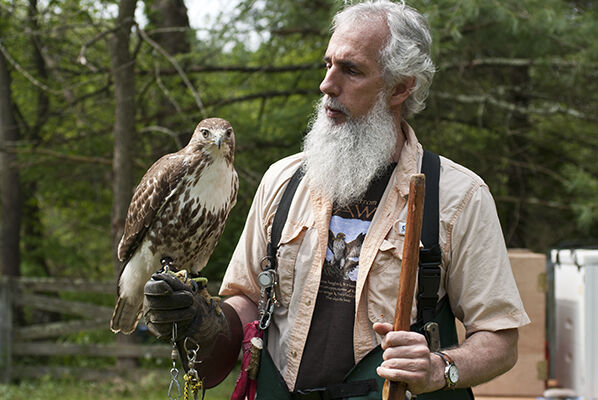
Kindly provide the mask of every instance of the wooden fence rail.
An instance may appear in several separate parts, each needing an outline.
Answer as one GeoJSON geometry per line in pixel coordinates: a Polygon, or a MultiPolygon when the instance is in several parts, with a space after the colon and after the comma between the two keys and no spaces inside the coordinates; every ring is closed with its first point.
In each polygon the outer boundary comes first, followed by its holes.
{"type": "MultiPolygon", "coordinates": [[[[120,343],[74,343],[65,341],[64,337],[84,331],[109,330],[109,320],[112,314],[112,308],[83,301],[65,300],[60,294],[73,292],[103,294],[115,294],[115,287],[113,282],[93,282],[77,279],[51,278],[13,278],[0,276],[0,382],[9,382],[13,379],[47,376],[74,376],[84,379],[98,379],[115,376],[121,376],[125,373],[135,376],[148,371],[142,370],[121,369],[117,366],[110,366],[103,368],[86,368],[56,365],[49,366],[41,362],[36,366],[22,365],[17,361],[24,357],[33,356],[37,360],[44,357],[63,356],[105,357],[147,359],[165,359],[170,357],[171,348],[169,344],[158,343],[152,338],[148,338],[154,344],[120,343]],[[59,321],[18,326],[14,324],[16,311],[25,309],[29,311],[38,310],[61,314],[63,318],[59,321]]],[[[212,293],[217,292],[218,282],[210,283],[209,288],[212,293]]]]}

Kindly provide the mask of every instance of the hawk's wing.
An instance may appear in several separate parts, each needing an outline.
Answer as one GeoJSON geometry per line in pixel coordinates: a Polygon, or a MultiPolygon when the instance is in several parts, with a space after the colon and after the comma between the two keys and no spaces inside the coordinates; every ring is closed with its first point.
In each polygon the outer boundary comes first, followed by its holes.
{"type": "Polygon", "coordinates": [[[333,245],[335,237],[333,232],[330,230],[328,230],[328,248],[329,248],[332,253],[333,251],[333,245]]]}
{"type": "Polygon", "coordinates": [[[354,240],[348,243],[347,244],[347,257],[350,258],[354,258],[359,257],[362,245],[365,237],[365,233],[360,233],[354,240]]]}
{"type": "Polygon", "coordinates": [[[184,160],[184,156],[175,153],[166,155],[155,162],[145,174],[136,189],[128,209],[123,235],[118,247],[118,259],[124,262],[132,255],[143,238],[146,231],[156,217],[172,195],[177,187],[179,182],[188,169],[189,163],[184,160]]]}

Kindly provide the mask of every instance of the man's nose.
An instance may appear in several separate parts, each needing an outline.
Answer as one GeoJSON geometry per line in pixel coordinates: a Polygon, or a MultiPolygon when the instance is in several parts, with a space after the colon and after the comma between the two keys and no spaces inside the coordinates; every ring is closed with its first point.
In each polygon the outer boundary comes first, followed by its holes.
{"type": "Polygon", "coordinates": [[[337,97],[340,93],[340,88],[338,82],[337,75],[334,67],[330,67],[327,71],[326,74],[319,87],[321,92],[331,97],[337,97]]]}

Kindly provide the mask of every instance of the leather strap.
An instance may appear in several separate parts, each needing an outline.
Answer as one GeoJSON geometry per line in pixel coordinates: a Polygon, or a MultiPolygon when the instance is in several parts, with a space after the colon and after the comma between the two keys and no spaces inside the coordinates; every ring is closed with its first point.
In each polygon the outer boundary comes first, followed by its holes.
{"type": "Polygon", "coordinates": [[[421,238],[424,248],[420,249],[419,260],[417,306],[418,314],[417,318],[418,324],[422,326],[434,319],[438,302],[438,292],[440,281],[441,250],[439,244],[439,188],[440,160],[439,156],[424,149],[421,171],[426,177],[423,220],[421,238]]]}
{"type": "Polygon", "coordinates": [[[301,390],[291,393],[291,398],[299,400],[315,400],[344,399],[365,396],[372,392],[378,392],[378,387],[376,379],[368,379],[359,381],[345,382],[337,384],[333,384],[323,388],[310,389],[306,390],[301,390]]]}
{"type": "Polygon", "coordinates": [[[271,267],[275,269],[277,268],[276,254],[281,237],[282,231],[286,221],[292,200],[299,184],[304,174],[303,165],[300,165],[293,175],[288,183],[282,196],[273,220],[271,231],[271,236],[267,251],[271,259],[271,267]]]}

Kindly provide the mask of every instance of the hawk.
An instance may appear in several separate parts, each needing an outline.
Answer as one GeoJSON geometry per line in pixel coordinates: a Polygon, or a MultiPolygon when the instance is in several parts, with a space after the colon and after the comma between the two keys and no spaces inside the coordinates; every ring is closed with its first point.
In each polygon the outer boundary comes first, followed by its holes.
{"type": "Polygon", "coordinates": [[[128,210],[123,235],[118,247],[118,258],[124,263],[118,280],[117,301],[110,325],[112,331],[129,334],[134,331],[141,315],[144,286],[161,263],[173,263],[176,269],[196,274],[205,266],[223,232],[226,219],[235,203],[238,189],[238,177],[233,165],[235,145],[234,130],[229,122],[219,118],[208,118],[198,124],[187,146],[175,153],[165,155],[152,165],[141,180],[135,191],[128,210]]]}

